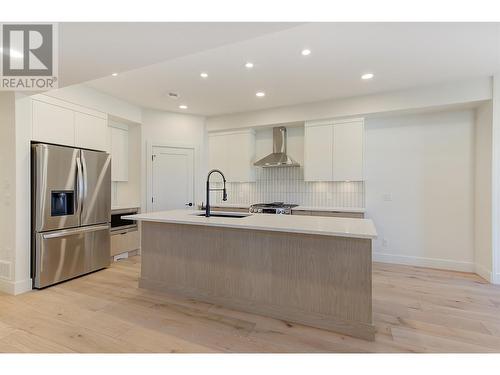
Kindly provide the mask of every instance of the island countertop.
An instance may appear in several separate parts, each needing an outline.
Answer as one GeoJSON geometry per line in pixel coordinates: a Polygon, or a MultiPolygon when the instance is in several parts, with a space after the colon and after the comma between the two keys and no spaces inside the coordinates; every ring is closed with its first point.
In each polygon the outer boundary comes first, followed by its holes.
{"type": "Polygon", "coordinates": [[[263,214],[249,214],[248,216],[239,218],[219,217],[212,216],[208,218],[203,216],[196,216],[204,212],[197,210],[172,210],[168,211],[164,211],[122,216],[124,219],[141,221],[195,225],[257,230],[309,234],[356,238],[362,238],[371,239],[376,238],[377,234],[375,227],[371,219],[310,216],[281,215],[263,214]]]}

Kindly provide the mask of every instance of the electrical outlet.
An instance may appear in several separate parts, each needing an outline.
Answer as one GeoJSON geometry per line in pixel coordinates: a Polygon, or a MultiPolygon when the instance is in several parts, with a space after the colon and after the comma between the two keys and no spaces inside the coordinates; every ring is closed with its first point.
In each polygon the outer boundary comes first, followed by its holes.
{"type": "Polygon", "coordinates": [[[4,261],[0,261],[0,278],[6,279],[9,280],[11,279],[11,262],[4,261]]]}

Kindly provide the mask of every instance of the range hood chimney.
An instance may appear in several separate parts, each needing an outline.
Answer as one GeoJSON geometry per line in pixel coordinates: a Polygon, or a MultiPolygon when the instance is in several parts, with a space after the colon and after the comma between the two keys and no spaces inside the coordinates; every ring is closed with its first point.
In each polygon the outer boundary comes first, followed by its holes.
{"type": "Polygon", "coordinates": [[[264,167],[297,167],[301,165],[297,162],[287,155],[287,129],[283,126],[279,127],[273,127],[273,152],[267,156],[259,160],[254,163],[255,166],[264,167]]]}

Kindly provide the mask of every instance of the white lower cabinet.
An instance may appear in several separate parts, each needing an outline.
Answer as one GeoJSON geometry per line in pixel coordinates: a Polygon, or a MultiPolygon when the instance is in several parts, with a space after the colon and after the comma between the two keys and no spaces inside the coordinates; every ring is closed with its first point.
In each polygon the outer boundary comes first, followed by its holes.
{"type": "Polygon", "coordinates": [[[249,128],[249,130],[211,133],[208,138],[209,156],[209,169],[220,169],[224,174],[228,182],[251,182],[255,181],[255,168],[253,164],[255,157],[255,132],[249,128]]]}
{"type": "Polygon", "coordinates": [[[364,119],[351,119],[339,121],[334,120],[326,121],[316,121],[306,122],[305,126],[304,145],[304,179],[307,181],[360,181],[364,179],[363,174],[364,127],[364,119]]]}
{"type": "Polygon", "coordinates": [[[51,143],[70,146],[74,146],[75,138],[74,115],[74,111],[58,106],[35,100],[32,100],[32,139],[36,141],[51,143]]]}

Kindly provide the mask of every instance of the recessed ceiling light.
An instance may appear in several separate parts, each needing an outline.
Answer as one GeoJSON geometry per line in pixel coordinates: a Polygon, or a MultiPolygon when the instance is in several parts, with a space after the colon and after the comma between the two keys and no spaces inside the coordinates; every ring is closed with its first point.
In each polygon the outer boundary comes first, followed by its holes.
{"type": "Polygon", "coordinates": [[[114,77],[118,76],[118,73],[115,72],[115,73],[110,74],[114,77]]]}
{"type": "Polygon", "coordinates": [[[257,97],[264,97],[266,95],[265,92],[260,91],[255,94],[257,97]]]}
{"type": "Polygon", "coordinates": [[[203,73],[200,73],[200,76],[203,78],[207,78],[208,76],[209,75],[205,72],[201,72],[203,73]]]}
{"type": "Polygon", "coordinates": [[[186,105],[179,105],[179,108],[182,109],[186,109],[189,107],[186,105]]]}
{"type": "Polygon", "coordinates": [[[361,79],[366,80],[372,79],[374,76],[374,74],[372,73],[365,73],[367,74],[363,74],[361,77],[361,79]]]}
{"type": "Polygon", "coordinates": [[[311,50],[307,49],[303,49],[305,50],[302,50],[301,54],[304,56],[307,56],[311,54],[311,50]]]}
{"type": "Polygon", "coordinates": [[[251,62],[247,62],[245,65],[246,68],[250,69],[254,67],[254,64],[251,62]]]}

